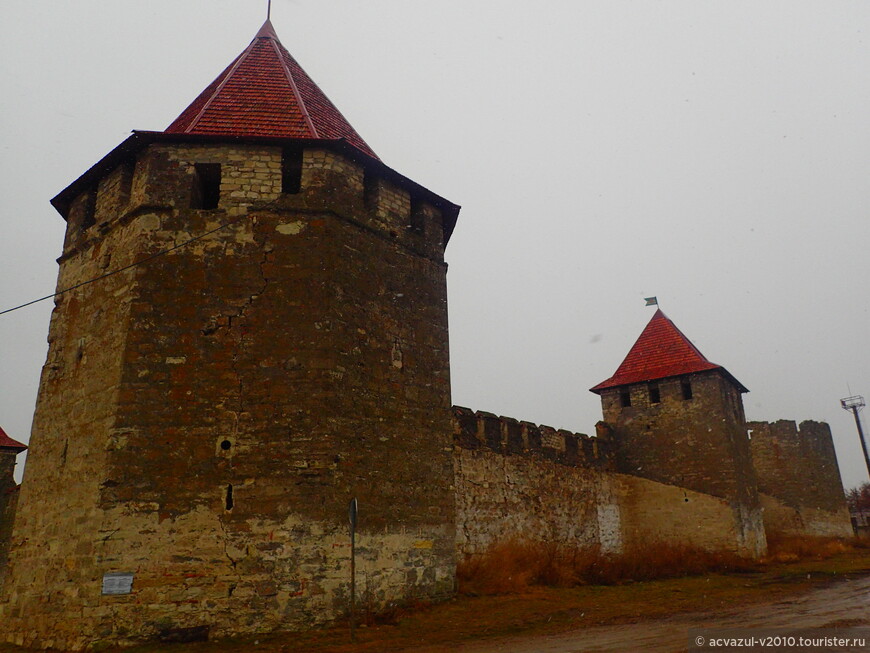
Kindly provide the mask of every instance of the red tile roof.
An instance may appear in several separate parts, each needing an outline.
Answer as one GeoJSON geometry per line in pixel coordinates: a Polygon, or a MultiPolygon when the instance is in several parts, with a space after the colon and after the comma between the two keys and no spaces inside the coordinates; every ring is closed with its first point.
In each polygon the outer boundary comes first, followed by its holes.
{"type": "Polygon", "coordinates": [[[251,43],[181,114],[167,129],[165,133],[207,134],[235,137],[273,137],[282,138],[343,139],[367,155],[378,158],[371,149],[281,44],[268,19],[251,43]]]}
{"type": "Polygon", "coordinates": [[[9,437],[0,426],[0,449],[14,449],[18,452],[26,450],[27,446],[9,437]]]}
{"type": "Polygon", "coordinates": [[[590,389],[594,394],[609,388],[711,370],[720,370],[744,392],[749,391],[722,367],[709,361],[659,308],[612,377],[590,389]]]}

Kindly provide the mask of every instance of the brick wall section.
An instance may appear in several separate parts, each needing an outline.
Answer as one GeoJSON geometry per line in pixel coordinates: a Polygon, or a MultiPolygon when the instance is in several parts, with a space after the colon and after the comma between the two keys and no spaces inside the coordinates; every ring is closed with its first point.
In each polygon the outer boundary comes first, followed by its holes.
{"type": "Polygon", "coordinates": [[[747,427],[751,433],[750,445],[754,464],[757,473],[759,491],[770,497],[765,503],[765,524],[768,532],[850,535],[851,529],[845,497],[830,428],[825,422],[805,421],[798,426],[794,421],[780,420],[775,422],[748,422],[747,427]]]}
{"type": "Polygon", "coordinates": [[[305,628],[345,614],[350,571],[346,505],[353,495],[360,500],[358,586],[372,609],[410,597],[444,598],[454,590],[455,540],[445,274],[439,215],[421,231],[409,229],[410,217],[365,204],[362,167],[329,150],[304,151],[301,193],[281,195],[280,147],[157,144],[139,153],[126,206],[111,220],[101,214],[119,203],[114,180],[98,184],[97,223],[70,221],[58,284],[65,287],[183,242],[240,215],[243,219],[197,242],[61,298],[54,313],[12,551],[8,589],[0,610],[6,637],[16,643],[75,648],[97,640],[120,642],[152,637],[167,627],[210,626],[213,635],[305,628]],[[221,198],[216,211],[190,209],[195,163],[221,163],[221,198]],[[101,575],[116,571],[135,572],[133,595],[101,596],[101,575]]]}
{"type": "Polygon", "coordinates": [[[605,390],[601,394],[605,426],[602,431],[611,433],[615,444],[618,471],[724,498],[732,505],[742,548],[749,555],[763,555],[765,544],[760,506],[750,454],[741,396],[736,386],[718,370],[657,381],[660,402],[653,403],[646,383],[605,390]],[[686,380],[692,385],[692,399],[684,399],[681,384],[686,380]],[[620,392],[630,391],[631,406],[622,406],[620,392]]]}
{"type": "Polygon", "coordinates": [[[672,542],[687,543],[713,550],[738,550],[738,539],[732,510],[727,500],[637,477],[614,473],[609,441],[492,415],[454,406],[454,464],[457,516],[457,550],[461,556],[481,554],[493,544],[513,539],[555,542],[582,548],[596,546],[610,552],[643,547],[651,542],[672,542]]]}

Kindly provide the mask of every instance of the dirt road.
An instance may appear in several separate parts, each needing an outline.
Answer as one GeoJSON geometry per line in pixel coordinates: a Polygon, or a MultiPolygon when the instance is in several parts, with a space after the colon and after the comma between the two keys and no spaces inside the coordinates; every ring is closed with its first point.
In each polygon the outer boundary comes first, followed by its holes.
{"type": "MultiPolygon", "coordinates": [[[[842,582],[782,601],[724,611],[684,614],[672,618],[629,624],[596,627],[548,636],[523,637],[494,639],[451,646],[450,651],[457,653],[572,653],[610,651],[647,651],[664,652],[685,651],[687,647],[687,633],[690,628],[803,628],[870,627],[870,576],[842,582]]],[[[443,648],[423,647],[407,649],[407,653],[442,653],[443,648]]]]}

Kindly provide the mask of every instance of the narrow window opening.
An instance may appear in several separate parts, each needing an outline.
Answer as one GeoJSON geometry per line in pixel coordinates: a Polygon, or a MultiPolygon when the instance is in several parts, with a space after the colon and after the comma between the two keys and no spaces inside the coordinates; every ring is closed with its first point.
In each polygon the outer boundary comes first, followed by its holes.
{"type": "Polygon", "coordinates": [[[681,381],[681,388],[682,396],[683,400],[691,400],[693,397],[693,393],[690,381],[681,381]]]}
{"type": "Polygon", "coordinates": [[[629,390],[624,390],[620,392],[620,401],[621,407],[631,407],[631,396],[629,390]]]}
{"type": "Polygon", "coordinates": [[[655,384],[651,384],[648,386],[649,394],[649,399],[651,404],[655,404],[660,403],[660,392],[659,387],[655,384]]]}
{"type": "Polygon", "coordinates": [[[301,190],[303,155],[303,151],[298,148],[285,148],[282,153],[282,178],[281,191],[285,194],[298,194],[301,190]]]}
{"type": "Polygon", "coordinates": [[[197,163],[195,166],[195,172],[194,185],[191,200],[191,208],[209,210],[217,209],[220,197],[221,171],[221,165],[217,163],[197,163]]]}
{"type": "Polygon", "coordinates": [[[226,493],[225,504],[227,511],[231,511],[234,505],[233,494],[233,488],[232,484],[228,484],[226,489],[226,493]]]}
{"type": "Polygon", "coordinates": [[[96,220],[96,212],[97,190],[93,189],[87,193],[84,200],[81,227],[83,231],[95,224],[96,220]]]}
{"type": "Polygon", "coordinates": [[[135,160],[129,160],[124,162],[121,169],[121,176],[119,190],[119,202],[122,206],[126,206],[129,202],[132,191],[132,186],[135,168],[135,160]]]}
{"type": "Polygon", "coordinates": [[[367,210],[373,210],[377,209],[378,197],[378,177],[368,170],[365,170],[363,183],[364,185],[364,205],[367,210]]]}
{"type": "Polygon", "coordinates": [[[411,201],[409,221],[408,227],[412,231],[419,233],[423,233],[425,224],[425,214],[423,210],[422,203],[418,198],[412,196],[411,201]]]}

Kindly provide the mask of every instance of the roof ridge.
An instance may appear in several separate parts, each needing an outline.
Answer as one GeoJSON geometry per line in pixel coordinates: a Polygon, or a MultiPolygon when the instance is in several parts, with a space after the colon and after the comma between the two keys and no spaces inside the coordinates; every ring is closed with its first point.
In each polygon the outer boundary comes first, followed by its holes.
{"type": "Polygon", "coordinates": [[[236,59],[227,70],[217,87],[194,118],[186,128],[184,133],[190,133],[197,124],[231,78],[233,74],[252,51],[257,39],[255,37],[247,47],[236,59]]]}
{"type": "Polygon", "coordinates": [[[311,131],[314,138],[320,138],[317,130],[309,114],[307,106],[299,91],[291,71],[287,65],[282,52],[283,47],[276,36],[270,39],[273,47],[293,93],[296,99],[299,104],[300,110],[306,123],[311,131]]]}
{"type": "MultiPolygon", "coordinates": [[[[697,355],[705,361],[710,362],[704,354],[699,349],[664,312],[664,311],[659,308],[656,313],[661,315],[677,333],[694,351],[697,355]]],[[[654,319],[658,316],[654,314],[653,319],[654,319]]]]}

